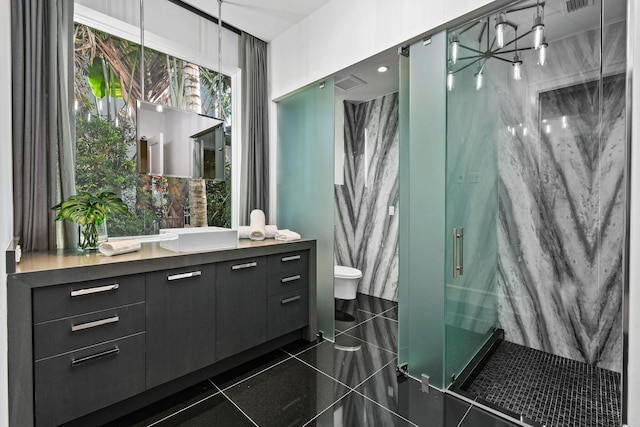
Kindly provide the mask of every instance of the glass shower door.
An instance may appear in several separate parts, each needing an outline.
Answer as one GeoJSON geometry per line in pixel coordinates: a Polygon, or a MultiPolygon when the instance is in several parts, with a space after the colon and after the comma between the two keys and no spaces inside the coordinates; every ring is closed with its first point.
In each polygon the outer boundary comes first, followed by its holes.
{"type": "Polygon", "coordinates": [[[492,84],[489,67],[485,69],[484,88],[476,90],[473,67],[456,74],[456,88],[447,95],[446,189],[445,327],[445,385],[449,385],[463,370],[492,335],[498,320],[496,286],[497,278],[498,164],[497,158],[498,122],[499,116],[498,95],[492,84]]]}

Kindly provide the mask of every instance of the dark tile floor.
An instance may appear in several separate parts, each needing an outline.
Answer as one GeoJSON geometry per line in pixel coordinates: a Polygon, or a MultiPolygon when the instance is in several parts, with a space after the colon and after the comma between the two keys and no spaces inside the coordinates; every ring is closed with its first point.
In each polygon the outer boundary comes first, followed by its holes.
{"type": "Polygon", "coordinates": [[[394,426],[455,427],[487,426],[506,427],[514,425],[487,413],[470,404],[433,389],[428,393],[421,392],[419,381],[396,375],[397,355],[397,303],[359,294],[355,301],[338,301],[335,343],[324,341],[317,343],[302,342],[287,346],[250,363],[207,381],[110,424],[114,426],[258,426],[262,427],[313,426],[357,427],[362,426],[394,426]]]}
{"type": "Polygon", "coordinates": [[[502,408],[506,408],[529,419],[549,427],[615,427],[621,425],[620,402],[621,391],[620,374],[615,372],[506,341],[502,341],[493,354],[470,377],[461,389],[502,408]]]}

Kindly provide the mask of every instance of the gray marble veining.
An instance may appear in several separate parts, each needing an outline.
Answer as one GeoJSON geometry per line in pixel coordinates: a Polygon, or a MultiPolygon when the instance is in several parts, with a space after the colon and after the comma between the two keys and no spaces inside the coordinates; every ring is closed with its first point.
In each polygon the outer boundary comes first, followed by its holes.
{"type": "Polygon", "coordinates": [[[338,264],[358,268],[363,274],[358,291],[365,294],[397,301],[398,265],[398,215],[389,215],[389,206],[398,206],[398,158],[399,154],[398,121],[398,94],[394,93],[360,104],[345,102],[345,118],[344,139],[345,149],[344,172],[344,185],[335,185],[336,222],[335,257],[338,264]]]}
{"type": "MultiPolygon", "coordinates": [[[[603,67],[606,76],[600,81],[599,32],[591,31],[551,43],[549,62],[545,67],[528,67],[522,82],[506,81],[500,100],[499,173],[498,286],[499,322],[509,341],[620,372],[622,360],[622,261],[624,237],[624,204],[623,183],[625,163],[625,88],[624,73],[624,23],[616,23],[605,28],[603,67]]],[[[532,52],[523,55],[524,64],[535,62],[532,52]]]]}

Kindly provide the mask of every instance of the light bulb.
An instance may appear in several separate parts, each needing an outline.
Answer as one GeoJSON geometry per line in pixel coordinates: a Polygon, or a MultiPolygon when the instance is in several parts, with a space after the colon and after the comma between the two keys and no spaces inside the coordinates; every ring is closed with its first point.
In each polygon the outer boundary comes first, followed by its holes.
{"type": "Polygon", "coordinates": [[[456,36],[451,43],[450,46],[451,51],[450,53],[451,61],[454,65],[455,64],[457,63],[459,47],[459,41],[456,36]]]}
{"type": "Polygon", "coordinates": [[[475,74],[476,80],[476,90],[480,90],[482,88],[483,80],[483,74],[481,69],[475,74]]]}
{"type": "Polygon", "coordinates": [[[452,90],[454,87],[454,76],[453,71],[449,70],[447,76],[447,87],[449,91],[453,91],[452,90]]]}
{"type": "Polygon", "coordinates": [[[542,22],[542,16],[536,16],[533,27],[532,26],[532,31],[534,35],[534,49],[539,49],[542,45],[544,34],[544,25],[542,22]]]}
{"type": "Polygon", "coordinates": [[[521,68],[522,62],[519,57],[517,53],[516,53],[514,57],[514,59],[512,63],[513,71],[513,79],[517,81],[517,80],[521,80],[521,68]]]}
{"type": "Polygon", "coordinates": [[[539,64],[542,66],[544,66],[546,62],[546,52],[548,45],[547,43],[543,42],[540,47],[538,51],[539,53],[539,64]]]}
{"type": "Polygon", "coordinates": [[[513,68],[513,79],[517,81],[517,80],[521,80],[521,67],[522,61],[517,61],[519,62],[515,62],[512,64],[513,68]]]}
{"type": "Polygon", "coordinates": [[[504,13],[502,13],[497,16],[496,20],[497,22],[495,27],[496,31],[496,43],[498,48],[504,48],[504,38],[506,27],[506,17],[504,13]]]}

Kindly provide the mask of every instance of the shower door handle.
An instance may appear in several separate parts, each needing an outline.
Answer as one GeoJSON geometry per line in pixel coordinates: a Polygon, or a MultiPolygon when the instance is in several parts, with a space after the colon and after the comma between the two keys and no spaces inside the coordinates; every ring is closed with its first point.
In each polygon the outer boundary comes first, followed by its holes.
{"type": "Polygon", "coordinates": [[[459,228],[453,228],[453,278],[457,278],[458,274],[463,276],[463,228],[461,227],[459,228]]]}

